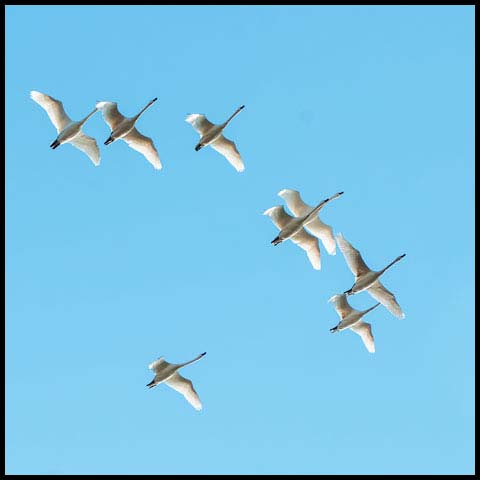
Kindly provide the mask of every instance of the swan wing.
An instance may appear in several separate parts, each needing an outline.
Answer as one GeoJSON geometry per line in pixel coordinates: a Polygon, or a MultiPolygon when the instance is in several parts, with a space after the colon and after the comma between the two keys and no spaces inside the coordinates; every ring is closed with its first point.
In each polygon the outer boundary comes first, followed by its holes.
{"type": "Polygon", "coordinates": [[[405,314],[402,312],[401,308],[397,302],[394,294],[384,287],[382,283],[377,279],[367,290],[371,296],[383,305],[395,316],[400,319],[405,318],[405,314]]]}
{"type": "Polygon", "coordinates": [[[334,303],[334,306],[337,313],[342,320],[354,311],[348,302],[345,294],[339,294],[332,296],[328,301],[334,303]]]}
{"type": "Polygon", "coordinates": [[[148,365],[148,368],[152,370],[156,373],[158,373],[164,370],[167,366],[172,365],[163,358],[165,357],[160,357],[148,365]]]}
{"type": "Polygon", "coordinates": [[[286,213],[283,206],[275,206],[266,210],[263,214],[268,215],[279,230],[282,230],[289,222],[293,220],[293,217],[286,213]]]}
{"type": "Polygon", "coordinates": [[[334,236],[332,227],[322,222],[319,218],[315,218],[315,219],[305,225],[305,226],[310,232],[321,240],[325,248],[330,255],[336,255],[336,244],[334,236]]]}
{"type": "Polygon", "coordinates": [[[121,138],[123,140],[133,149],[139,152],[144,155],[147,160],[152,164],[155,169],[160,170],[162,167],[160,160],[159,155],[153,143],[152,139],[143,135],[134,127],[129,133],[121,138]]]}
{"type": "Polygon", "coordinates": [[[369,272],[370,270],[365,263],[362,258],[360,252],[356,249],[339,233],[336,236],[337,243],[345,258],[346,262],[353,274],[357,277],[369,272]]]}
{"type": "Polygon", "coordinates": [[[196,410],[202,410],[202,405],[197,393],[194,388],[192,382],[182,376],[177,372],[176,372],[166,380],[165,379],[165,383],[172,388],[183,395],[186,399],[196,410]]]}
{"type": "Polygon", "coordinates": [[[360,336],[365,346],[370,353],[374,353],[375,351],[374,339],[371,328],[371,324],[360,320],[353,325],[349,328],[360,336]]]}
{"type": "Polygon", "coordinates": [[[31,98],[43,108],[47,113],[52,123],[55,127],[57,129],[57,133],[61,132],[71,121],[71,120],[65,111],[62,102],[50,96],[37,91],[31,91],[30,94],[31,98]]]}
{"type": "Polygon", "coordinates": [[[289,238],[301,248],[306,251],[308,257],[314,269],[320,270],[321,266],[320,252],[317,238],[311,235],[302,228],[299,232],[289,238]]]}
{"type": "Polygon", "coordinates": [[[215,125],[207,119],[205,115],[201,114],[191,114],[186,117],[185,121],[191,124],[196,131],[202,136],[215,125]]]}
{"type": "Polygon", "coordinates": [[[235,169],[239,172],[243,172],[245,168],[243,162],[234,142],[228,139],[221,134],[214,142],[210,143],[210,146],[224,156],[235,169]]]}
{"type": "Polygon", "coordinates": [[[86,135],[80,131],[73,139],[68,142],[85,153],[91,160],[97,167],[100,163],[100,152],[96,140],[92,137],[86,135]]]}
{"type": "Polygon", "coordinates": [[[96,103],[96,108],[101,110],[103,117],[105,121],[109,126],[112,131],[126,118],[119,112],[116,102],[109,102],[103,101],[96,103]]]}
{"type": "Polygon", "coordinates": [[[300,217],[305,215],[309,213],[312,209],[312,207],[304,202],[302,200],[298,191],[290,189],[283,189],[277,194],[285,200],[287,205],[290,210],[296,217],[300,217]]]}

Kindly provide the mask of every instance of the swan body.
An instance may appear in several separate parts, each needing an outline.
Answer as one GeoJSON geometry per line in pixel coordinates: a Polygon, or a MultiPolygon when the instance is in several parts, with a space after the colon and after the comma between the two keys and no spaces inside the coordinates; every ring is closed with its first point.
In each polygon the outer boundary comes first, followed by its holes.
{"type": "Polygon", "coordinates": [[[195,148],[196,152],[208,145],[223,155],[238,172],[242,172],[245,168],[239,152],[234,142],[233,142],[222,135],[223,130],[230,122],[244,107],[242,104],[224,123],[218,125],[211,123],[204,114],[190,114],[186,117],[185,121],[191,124],[196,131],[200,134],[200,139],[195,148]]]}
{"type": "Polygon", "coordinates": [[[381,270],[375,271],[368,268],[361,256],[360,252],[351,245],[341,234],[337,234],[336,239],[340,249],[344,256],[347,264],[352,272],[355,276],[355,282],[353,286],[344,293],[347,295],[352,295],[365,290],[375,299],[386,307],[392,314],[403,320],[405,316],[396,300],[395,296],[380,283],[379,278],[384,272],[397,262],[401,260],[406,254],[402,254],[381,270]]]}
{"type": "MultiPolygon", "coordinates": [[[[305,224],[306,229],[321,240],[325,248],[330,255],[336,255],[336,244],[332,227],[324,223],[316,216],[313,219],[305,224]]],[[[283,189],[277,194],[285,200],[290,211],[297,217],[303,216],[312,210],[313,207],[307,204],[301,199],[300,194],[297,190],[287,189],[283,189]]],[[[339,192],[330,198],[329,201],[337,198],[345,192],[339,192]]],[[[324,203],[321,208],[325,205],[324,203]]]]}
{"type": "Polygon", "coordinates": [[[72,121],[65,111],[62,102],[46,94],[36,91],[30,91],[30,97],[44,109],[47,113],[58,134],[55,140],[51,143],[50,147],[54,149],[65,143],[69,143],[85,153],[97,167],[100,163],[100,152],[96,141],[94,138],[84,134],[82,130],[83,124],[97,111],[97,107],[85,117],[79,121],[72,121]]]}
{"type": "Polygon", "coordinates": [[[151,138],[144,136],[136,129],[135,124],[138,119],[158,98],[154,98],[137,114],[132,117],[125,117],[119,111],[116,102],[101,101],[96,104],[97,109],[101,110],[105,121],[109,125],[111,132],[104,144],[107,145],[119,139],[123,140],[133,149],[141,153],[152,164],[155,169],[160,170],[162,167],[157,150],[151,138]]]}
{"type": "Polygon", "coordinates": [[[182,394],[191,405],[197,410],[202,410],[202,405],[197,393],[195,390],[191,381],[185,378],[178,373],[178,369],[195,362],[202,358],[207,353],[205,352],[187,362],[179,364],[173,364],[166,361],[164,357],[160,357],[149,365],[149,368],[155,372],[155,377],[150,383],[146,385],[148,388],[152,388],[161,383],[165,383],[172,388],[182,394]]]}
{"type": "Polygon", "coordinates": [[[278,235],[270,242],[274,245],[277,245],[288,239],[292,240],[296,244],[301,248],[306,251],[308,257],[314,269],[320,270],[321,266],[320,252],[317,238],[306,231],[304,227],[314,220],[322,207],[328,202],[336,198],[340,194],[337,194],[324,200],[314,207],[311,208],[300,217],[293,217],[286,213],[283,206],[274,206],[264,211],[263,214],[269,216],[280,231],[278,235]]]}
{"type": "Polygon", "coordinates": [[[336,326],[329,330],[333,333],[349,328],[360,336],[365,346],[370,353],[375,353],[374,337],[373,337],[370,324],[361,320],[363,316],[380,305],[380,303],[378,303],[368,309],[360,311],[352,308],[347,301],[347,295],[345,293],[332,296],[329,301],[335,303],[335,308],[341,320],[336,326]]]}

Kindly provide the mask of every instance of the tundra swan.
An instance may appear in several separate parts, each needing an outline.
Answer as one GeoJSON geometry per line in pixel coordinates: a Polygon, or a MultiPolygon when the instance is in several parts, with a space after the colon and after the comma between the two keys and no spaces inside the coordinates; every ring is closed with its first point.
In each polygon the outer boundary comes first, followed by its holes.
{"type": "Polygon", "coordinates": [[[401,319],[405,317],[393,293],[386,289],[378,278],[389,268],[394,264],[403,258],[407,254],[402,254],[381,270],[377,271],[370,270],[365,263],[362,258],[359,251],[352,246],[341,234],[337,234],[336,238],[340,249],[344,256],[347,264],[352,272],[355,276],[355,283],[350,289],[346,291],[346,295],[351,295],[366,290],[375,299],[384,305],[392,314],[401,319]]]}
{"type": "Polygon", "coordinates": [[[181,368],[197,361],[207,353],[204,352],[193,359],[184,363],[178,364],[172,364],[165,361],[164,357],[160,357],[147,367],[155,372],[155,377],[150,383],[145,386],[152,388],[160,383],[164,382],[169,386],[183,395],[186,399],[196,410],[202,410],[202,405],[191,381],[181,376],[177,371],[181,368]]]}
{"type": "Polygon", "coordinates": [[[185,121],[191,124],[195,130],[199,133],[201,137],[198,143],[195,147],[195,150],[198,151],[205,146],[209,145],[225,157],[238,172],[243,172],[245,168],[243,162],[234,142],[233,142],[222,135],[222,131],[228,124],[244,107],[242,104],[224,123],[216,125],[212,123],[202,114],[191,114],[186,117],[185,121]]]}
{"type": "MultiPolygon", "coordinates": [[[[317,217],[316,217],[305,225],[306,229],[321,240],[325,248],[330,255],[336,255],[336,244],[332,227],[324,223],[317,217]]],[[[277,194],[285,200],[290,211],[297,217],[305,215],[312,210],[311,206],[302,201],[300,194],[297,190],[283,189],[277,194]]],[[[330,198],[330,200],[337,198],[345,192],[340,192],[330,198]]]]}
{"type": "Polygon", "coordinates": [[[97,102],[96,107],[101,110],[105,121],[109,126],[111,130],[111,134],[103,144],[107,145],[118,139],[122,139],[133,149],[141,153],[152,164],[155,169],[160,170],[162,167],[159,156],[152,139],[141,134],[134,126],[136,122],[146,109],[150,107],[158,98],[154,98],[136,115],[132,117],[125,117],[118,110],[116,102],[107,102],[105,101],[97,102]]]}
{"type": "Polygon", "coordinates": [[[333,295],[328,301],[335,303],[335,308],[341,320],[336,326],[329,330],[333,333],[349,328],[359,335],[368,351],[372,353],[375,353],[374,338],[371,329],[371,324],[363,321],[360,319],[366,314],[380,305],[380,303],[378,303],[368,309],[360,311],[352,308],[348,303],[346,293],[333,295]]]}
{"type": "Polygon", "coordinates": [[[62,102],[46,94],[36,91],[31,91],[29,96],[46,111],[52,123],[57,130],[58,136],[50,146],[53,150],[63,143],[70,143],[77,148],[86,154],[97,167],[100,163],[100,152],[96,140],[93,138],[84,134],[81,128],[86,121],[97,111],[97,108],[80,121],[72,121],[65,111],[62,102]]]}
{"type": "Polygon", "coordinates": [[[306,251],[308,257],[314,269],[319,270],[321,267],[320,252],[317,238],[307,232],[303,227],[315,218],[321,208],[332,199],[337,198],[338,194],[324,200],[314,207],[301,217],[293,217],[286,213],[283,206],[274,206],[264,211],[263,214],[269,216],[273,222],[280,231],[278,235],[271,242],[274,246],[288,239],[292,240],[296,244],[301,248],[306,251]]]}

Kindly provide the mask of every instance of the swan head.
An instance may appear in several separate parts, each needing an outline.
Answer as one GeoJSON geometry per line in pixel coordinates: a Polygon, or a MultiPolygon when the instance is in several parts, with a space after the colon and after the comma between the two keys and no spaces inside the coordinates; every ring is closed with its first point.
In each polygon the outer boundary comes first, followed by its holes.
{"type": "Polygon", "coordinates": [[[274,246],[279,244],[282,243],[283,239],[278,236],[274,238],[271,242],[274,246]]]}

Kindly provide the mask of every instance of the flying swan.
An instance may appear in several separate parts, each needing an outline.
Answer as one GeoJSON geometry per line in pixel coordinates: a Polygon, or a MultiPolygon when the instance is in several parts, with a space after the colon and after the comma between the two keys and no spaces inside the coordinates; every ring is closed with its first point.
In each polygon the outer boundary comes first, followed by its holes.
{"type": "Polygon", "coordinates": [[[224,123],[218,125],[211,123],[204,114],[190,114],[186,117],[185,121],[191,124],[195,130],[199,133],[201,138],[195,148],[198,151],[205,146],[209,145],[225,157],[238,172],[243,172],[245,168],[239,152],[236,147],[235,143],[223,136],[222,132],[228,124],[244,107],[242,104],[224,123]]]}
{"type": "Polygon", "coordinates": [[[97,167],[100,163],[100,152],[96,140],[89,136],[85,135],[81,129],[83,125],[97,110],[96,108],[84,118],[79,121],[72,121],[65,111],[62,102],[46,94],[36,91],[31,91],[29,96],[46,111],[52,123],[57,130],[58,136],[50,146],[53,150],[63,143],[70,143],[77,148],[86,154],[97,167]]]}
{"type": "Polygon", "coordinates": [[[314,269],[320,270],[321,266],[320,252],[317,238],[307,232],[303,227],[308,225],[311,221],[315,219],[321,208],[328,202],[339,196],[344,192],[340,192],[324,200],[300,217],[293,217],[286,213],[283,206],[274,206],[264,211],[263,214],[269,216],[273,222],[280,231],[278,235],[270,242],[274,245],[277,245],[288,239],[292,240],[296,244],[301,248],[306,251],[308,257],[314,269]]]}
{"type": "Polygon", "coordinates": [[[349,328],[359,335],[368,351],[371,353],[375,353],[374,337],[373,337],[370,324],[361,320],[363,316],[380,305],[380,303],[378,303],[368,309],[361,311],[352,308],[348,303],[346,293],[333,295],[328,301],[335,303],[335,309],[341,320],[336,326],[330,329],[330,332],[334,333],[349,328]]]}
{"type": "Polygon", "coordinates": [[[135,128],[135,124],[138,119],[158,98],[154,98],[136,115],[132,117],[125,117],[118,110],[116,102],[109,102],[105,101],[97,102],[96,107],[101,110],[105,121],[109,126],[111,130],[111,134],[103,144],[107,145],[119,139],[123,140],[133,149],[141,153],[152,164],[155,169],[160,170],[162,167],[158,153],[153,143],[152,139],[143,135],[135,128]]]}
{"type": "Polygon", "coordinates": [[[147,367],[155,372],[155,377],[150,383],[145,386],[152,388],[159,384],[164,382],[170,387],[182,394],[186,399],[196,410],[202,410],[202,405],[191,381],[181,376],[177,371],[181,368],[197,361],[207,353],[205,352],[187,362],[180,364],[171,364],[164,360],[164,357],[160,357],[147,367]]]}
{"type": "Polygon", "coordinates": [[[352,272],[355,276],[355,282],[353,286],[344,293],[350,295],[366,290],[376,300],[381,303],[396,317],[403,319],[405,316],[396,300],[395,296],[380,283],[379,277],[389,268],[397,262],[401,260],[406,254],[402,254],[381,270],[375,271],[369,269],[361,257],[360,252],[356,249],[339,233],[336,237],[338,245],[344,256],[347,264],[352,272]]]}
{"type": "MultiPolygon", "coordinates": [[[[330,255],[336,255],[336,244],[332,227],[324,223],[317,217],[316,217],[305,225],[306,229],[321,240],[325,248],[330,255]]],[[[290,210],[297,218],[305,215],[312,210],[313,207],[303,202],[298,191],[290,189],[283,189],[277,194],[285,200],[287,205],[290,210]]],[[[330,198],[329,201],[337,198],[345,192],[340,192],[330,198]]]]}

